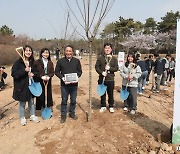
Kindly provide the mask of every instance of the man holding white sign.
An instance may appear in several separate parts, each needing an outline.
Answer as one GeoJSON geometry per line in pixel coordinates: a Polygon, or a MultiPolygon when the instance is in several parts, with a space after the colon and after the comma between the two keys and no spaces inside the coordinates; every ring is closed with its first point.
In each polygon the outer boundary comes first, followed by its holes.
{"type": "Polygon", "coordinates": [[[61,95],[62,99],[61,106],[61,123],[63,123],[66,121],[67,109],[67,102],[69,94],[70,96],[70,101],[69,116],[76,121],[77,117],[75,114],[76,102],[78,83],[78,79],[82,74],[82,70],[80,60],[74,57],[73,58],[74,51],[73,47],[71,45],[67,45],[64,50],[65,57],[59,59],[56,65],[55,72],[56,76],[61,80],[61,95]]]}

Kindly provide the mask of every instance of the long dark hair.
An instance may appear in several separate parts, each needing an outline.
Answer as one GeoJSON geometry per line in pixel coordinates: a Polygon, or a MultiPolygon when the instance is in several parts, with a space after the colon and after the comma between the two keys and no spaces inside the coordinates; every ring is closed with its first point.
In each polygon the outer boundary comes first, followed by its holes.
{"type": "Polygon", "coordinates": [[[30,48],[30,49],[32,52],[31,56],[29,58],[29,65],[32,66],[34,62],[34,58],[33,51],[32,47],[30,45],[26,45],[23,47],[24,53],[26,49],[26,48],[30,48]]]}
{"type": "Polygon", "coordinates": [[[129,52],[127,56],[126,63],[125,61],[125,66],[128,67],[129,66],[129,62],[128,57],[131,56],[133,57],[133,63],[135,63],[136,64],[136,68],[137,66],[137,62],[135,54],[133,52],[129,52]]]}
{"type": "Polygon", "coordinates": [[[47,48],[42,48],[44,49],[41,49],[40,55],[40,59],[42,59],[42,54],[46,49],[48,51],[49,55],[49,57],[47,59],[51,61],[50,52],[51,51],[47,48]]]}

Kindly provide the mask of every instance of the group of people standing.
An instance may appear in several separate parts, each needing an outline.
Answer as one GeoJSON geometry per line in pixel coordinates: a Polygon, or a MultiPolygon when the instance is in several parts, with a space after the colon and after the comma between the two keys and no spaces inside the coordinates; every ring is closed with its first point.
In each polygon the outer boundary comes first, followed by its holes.
{"type": "MultiPolygon", "coordinates": [[[[35,110],[43,110],[46,106],[52,108],[53,104],[52,91],[52,78],[55,74],[60,80],[61,88],[61,117],[60,122],[62,123],[66,122],[67,117],[67,113],[69,112],[69,117],[75,120],[78,118],[75,112],[76,105],[76,101],[78,85],[78,80],[82,74],[82,69],[81,65],[80,60],[74,57],[74,49],[72,45],[67,45],[64,49],[64,57],[58,59],[55,69],[51,58],[50,52],[48,48],[44,48],[41,50],[39,59],[35,61],[33,54],[33,50],[31,46],[25,44],[24,48],[24,55],[25,59],[19,58],[13,65],[11,74],[13,78],[14,83],[13,98],[19,102],[19,109],[20,121],[23,126],[25,126],[27,122],[25,115],[25,106],[27,101],[30,114],[30,121],[39,122],[38,116],[35,116],[35,110]],[[32,81],[32,77],[35,82],[40,82],[42,89],[42,94],[38,97],[36,97],[36,106],[34,100],[35,96],[30,92],[29,88],[28,88],[32,81]],[[77,76],[77,80],[73,82],[67,82],[65,75],[71,73],[75,73],[77,76]],[[67,106],[68,96],[70,96],[70,104],[69,111],[67,110],[67,106]],[[47,97],[47,105],[45,103],[46,95],[47,97]],[[47,87],[47,90],[44,89],[47,87]]],[[[95,65],[95,69],[99,76],[98,80],[98,84],[104,83],[107,87],[106,91],[101,97],[101,104],[100,113],[104,112],[107,108],[106,103],[106,94],[107,92],[108,98],[108,108],[110,113],[114,113],[114,90],[115,82],[114,80],[115,74],[119,69],[122,79],[122,89],[128,88],[129,94],[128,98],[124,102],[124,111],[130,111],[130,114],[135,114],[137,109],[137,92],[142,92],[145,88],[145,82],[149,80],[149,75],[154,65],[154,72],[156,80],[156,89],[159,90],[160,80],[159,82],[160,77],[164,72],[164,66],[162,71],[158,70],[161,68],[160,64],[160,58],[157,57],[155,62],[153,61],[151,55],[147,61],[141,61],[140,56],[131,52],[128,53],[126,61],[124,65],[119,68],[118,65],[118,61],[116,57],[112,55],[112,44],[108,43],[104,43],[104,51],[102,55],[98,58],[95,65]],[[144,67],[145,63],[148,65],[144,67]]],[[[171,72],[175,65],[169,64],[171,72]]],[[[155,57],[158,55],[154,55],[155,57]]]]}
{"type": "Polygon", "coordinates": [[[152,90],[155,92],[159,93],[160,91],[160,86],[167,86],[167,84],[171,84],[171,80],[175,77],[175,61],[173,57],[169,54],[168,54],[163,58],[160,57],[158,53],[154,53],[154,55],[149,55],[149,57],[144,57],[144,59],[141,59],[141,54],[137,53],[139,54],[136,54],[137,63],[140,67],[142,72],[141,76],[138,79],[138,94],[140,94],[144,93],[146,85],[148,85],[149,84],[150,74],[152,74],[152,90]],[[155,83],[155,87],[153,86],[155,83]]]}
{"type": "Polygon", "coordinates": [[[30,121],[40,122],[38,118],[35,114],[34,95],[30,92],[29,87],[32,81],[31,79],[33,78],[34,82],[40,82],[42,89],[42,94],[38,97],[36,97],[36,110],[42,110],[46,107],[53,107],[52,89],[52,85],[51,81],[54,74],[61,80],[61,94],[62,98],[61,109],[61,121],[63,124],[66,120],[67,107],[67,103],[68,95],[70,95],[71,102],[70,105],[70,112],[69,116],[74,119],[78,119],[75,113],[77,90],[78,82],[72,83],[67,83],[64,75],[68,73],[77,73],[78,79],[82,73],[81,65],[79,60],[73,57],[74,48],[68,44],[64,49],[65,57],[58,60],[56,65],[55,72],[54,70],[54,66],[51,60],[50,52],[48,48],[43,48],[40,53],[40,58],[37,60],[34,59],[33,50],[31,46],[25,45],[23,49],[24,51],[24,59],[20,58],[13,64],[11,74],[13,78],[14,85],[13,94],[13,98],[19,102],[19,112],[21,125],[25,126],[27,122],[25,115],[25,106],[27,101],[30,114],[30,121]],[[47,104],[45,104],[45,96],[47,96],[47,104]],[[45,89],[47,84],[47,92],[45,89]],[[47,93],[45,95],[45,90],[47,93]]]}

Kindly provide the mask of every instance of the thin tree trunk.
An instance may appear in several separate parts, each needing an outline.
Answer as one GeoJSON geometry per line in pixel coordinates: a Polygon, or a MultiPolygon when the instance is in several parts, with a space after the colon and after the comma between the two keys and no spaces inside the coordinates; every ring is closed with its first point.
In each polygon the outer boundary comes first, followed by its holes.
{"type": "Polygon", "coordinates": [[[92,41],[90,41],[92,40],[88,41],[89,51],[89,108],[87,120],[88,122],[91,121],[92,116],[91,118],[92,110],[92,41]]]}

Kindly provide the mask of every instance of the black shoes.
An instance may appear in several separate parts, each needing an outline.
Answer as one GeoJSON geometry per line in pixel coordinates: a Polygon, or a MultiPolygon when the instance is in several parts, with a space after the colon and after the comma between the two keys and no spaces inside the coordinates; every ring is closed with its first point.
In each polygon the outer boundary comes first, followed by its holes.
{"type": "Polygon", "coordinates": [[[71,114],[70,112],[69,117],[75,120],[79,119],[78,118],[75,114],[71,114]]]}
{"type": "Polygon", "coordinates": [[[66,115],[62,115],[61,118],[60,123],[65,123],[66,121],[66,115]]]}
{"type": "MultiPolygon", "coordinates": [[[[69,113],[69,117],[75,120],[79,119],[78,118],[74,113],[72,114],[73,113],[69,113]]],[[[61,115],[61,118],[60,123],[65,123],[66,121],[66,115],[61,115]]]]}

